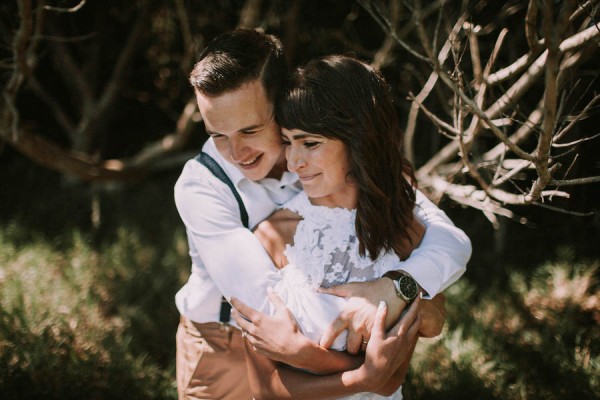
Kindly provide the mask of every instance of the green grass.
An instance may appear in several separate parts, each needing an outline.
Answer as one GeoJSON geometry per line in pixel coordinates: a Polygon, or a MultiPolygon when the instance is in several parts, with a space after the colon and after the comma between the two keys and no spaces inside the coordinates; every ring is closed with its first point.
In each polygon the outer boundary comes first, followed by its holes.
{"type": "MultiPolygon", "coordinates": [[[[24,243],[24,232],[13,223],[0,230],[0,392],[2,399],[44,398],[49,399],[175,399],[174,372],[174,335],[178,318],[172,298],[183,276],[181,265],[187,265],[185,235],[181,229],[165,240],[164,250],[158,249],[135,233],[133,229],[119,228],[109,243],[98,245],[77,230],[52,241],[39,235],[24,243]]],[[[579,263],[565,256],[562,260],[540,266],[526,276],[512,271],[510,289],[491,289],[484,293],[476,293],[476,287],[465,278],[448,290],[448,319],[444,334],[439,338],[422,340],[418,346],[404,391],[408,399],[592,399],[600,392],[600,324],[600,299],[597,262],[579,263]]]]}
{"type": "Polygon", "coordinates": [[[599,261],[580,262],[564,257],[558,261],[545,264],[537,268],[527,277],[517,271],[511,271],[509,288],[498,289],[493,288],[485,293],[475,293],[475,287],[463,279],[448,290],[448,318],[444,333],[439,339],[421,339],[412,362],[412,368],[405,390],[405,397],[412,399],[553,399],[600,399],[600,292],[598,283],[599,261]]]}
{"type": "MultiPolygon", "coordinates": [[[[136,235],[124,229],[120,230],[113,243],[97,248],[80,233],[74,232],[58,244],[39,238],[26,245],[14,245],[14,236],[21,234],[16,226],[12,225],[0,231],[0,390],[3,399],[49,398],[64,399],[78,398],[95,399],[164,399],[176,397],[173,379],[174,334],[177,322],[177,314],[171,298],[178,283],[173,268],[187,255],[176,252],[183,246],[172,242],[172,254],[162,254],[143,244],[136,235]]],[[[184,240],[180,232],[172,237],[176,240],[184,240]]]]}

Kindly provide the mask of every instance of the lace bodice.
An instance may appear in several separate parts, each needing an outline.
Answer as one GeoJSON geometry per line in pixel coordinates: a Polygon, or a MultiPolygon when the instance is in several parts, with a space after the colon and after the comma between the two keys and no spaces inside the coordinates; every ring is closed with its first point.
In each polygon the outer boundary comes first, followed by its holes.
{"type": "MultiPolygon", "coordinates": [[[[398,269],[400,261],[395,253],[382,253],[374,262],[367,256],[361,257],[358,251],[359,245],[355,230],[356,211],[339,208],[331,208],[312,205],[304,192],[301,192],[281,207],[297,213],[303,218],[298,224],[294,237],[294,244],[286,246],[285,254],[289,262],[281,271],[281,279],[273,288],[294,315],[303,333],[313,341],[318,342],[328,326],[343,310],[346,300],[340,297],[316,293],[315,289],[349,282],[366,281],[378,278],[389,270],[398,269]]],[[[346,400],[380,400],[385,399],[402,400],[401,388],[389,398],[372,393],[361,393],[342,398],[346,400]]],[[[343,332],[334,342],[332,349],[345,350],[347,332],[343,332]]],[[[271,307],[271,314],[276,311],[271,307]]]]}
{"type": "Polygon", "coordinates": [[[396,269],[400,261],[395,253],[382,253],[374,262],[367,256],[361,257],[358,250],[359,244],[355,230],[356,210],[350,210],[342,208],[333,208],[312,205],[304,192],[300,192],[282,207],[295,212],[303,218],[299,223],[295,232],[293,245],[287,245],[285,253],[290,265],[299,267],[302,272],[295,271],[295,284],[308,286],[314,290],[320,286],[327,287],[349,282],[359,282],[371,280],[378,278],[385,272],[392,269],[396,269]]]}

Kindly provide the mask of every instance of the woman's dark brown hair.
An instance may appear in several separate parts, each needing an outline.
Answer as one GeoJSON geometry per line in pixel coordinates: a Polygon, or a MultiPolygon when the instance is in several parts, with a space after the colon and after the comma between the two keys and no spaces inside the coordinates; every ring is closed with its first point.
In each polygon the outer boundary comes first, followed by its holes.
{"type": "Polygon", "coordinates": [[[409,237],[408,230],[412,220],[415,202],[414,175],[411,165],[402,154],[403,136],[389,90],[389,86],[378,72],[363,62],[349,57],[336,55],[316,59],[295,71],[276,102],[276,117],[279,124],[288,129],[298,129],[342,141],[346,146],[350,162],[350,175],[358,189],[356,232],[360,243],[359,252],[363,257],[367,251],[371,259],[377,258],[382,250],[393,251],[399,237],[409,237]]]}

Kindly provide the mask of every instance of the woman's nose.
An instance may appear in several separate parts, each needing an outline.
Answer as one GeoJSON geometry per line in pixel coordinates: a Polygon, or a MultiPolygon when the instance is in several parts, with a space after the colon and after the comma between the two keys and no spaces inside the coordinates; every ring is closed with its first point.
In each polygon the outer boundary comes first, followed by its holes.
{"type": "Polygon", "coordinates": [[[306,165],[304,158],[301,152],[291,147],[286,150],[286,155],[288,167],[288,171],[294,172],[306,165]]]}

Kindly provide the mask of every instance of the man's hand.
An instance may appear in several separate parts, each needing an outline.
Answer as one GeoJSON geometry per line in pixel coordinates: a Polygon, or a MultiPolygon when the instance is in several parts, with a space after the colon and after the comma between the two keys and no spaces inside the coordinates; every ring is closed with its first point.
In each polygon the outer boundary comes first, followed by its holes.
{"type": "Polygon", "coordinates": [[[419,313],[421,321],[421,327],[419,333],[421,336],[430,338],[438,336],[442,331],[446,319],[445,298],[445,294],[441,293],[430,300],[422,300],[420,310],[419,308],[419,313]]]}
{"type": "MultiPolygon", "coordinates": [[[[408,311],[389,332],[385,331],[385,323],[387,308],[384,302],[380,303],[375,316],[375,322],[370,339],[366,348],[364,364],[358,369],[359,374],[369,386],[367,391],[377,392],[387,385],[396,371],[409,361],[417,339],[421,321],[419,314],[420,298],[417,298],[408,311]]],[[[403,383],[398,380],[397,385],[403,383]]],[[[399,379],[403,379],[402,375],[399,379]]]]}
{"type": "Polygon", "coordinates": [[[293,365],[297,360],[298,354],[308,340],[302,333],[293,315],[278,296],[270,289],[267,295],[277,311],[274,316],[267,315],[252,308],[237,299],[232,298],[231,303],[233,307],[232,316],[244,333],[246,339],[258,353],[271,359],[293,365]],[[290,359],[293,355],[294,360],[290,359]]]}
{"type": "Polygon", "coordinates": [[[343,312],[332,322],[321,339],[320,345],[327,348],[331,346],[338,335],[348,328],[347,351],[354,355],[360,350],[363,343],[369,340],[378,306],[381,300],[388,304],[386,313],[385,328],[390,327],[395,323],[406,306],[406,303],[397,297],[392,281],[387,278],[381,278],[374,281],[344,284],[325,289],[321,287],[320,292],[347,298],[348,300],[343,312]]]}

